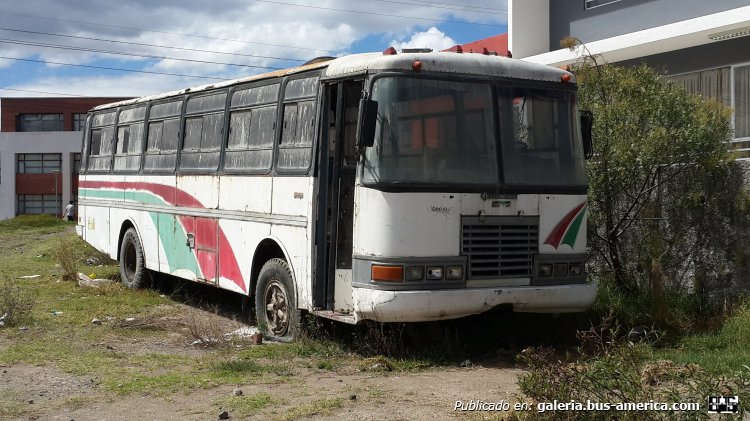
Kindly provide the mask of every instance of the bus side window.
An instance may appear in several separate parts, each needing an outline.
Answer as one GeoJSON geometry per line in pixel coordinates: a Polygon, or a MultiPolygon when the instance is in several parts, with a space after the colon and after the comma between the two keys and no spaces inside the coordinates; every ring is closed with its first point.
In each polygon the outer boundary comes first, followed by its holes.
{"type": "Polygon", "coordinates": [[[140,165],[144,130],[145,106],[142,106],[121,110],[118,120],[116,146],[114,162],[114,172],[134,172],[140,170],[140,165]]]}
{"type": "Polygon", "coordinates": [[[148,127],[147,131],[146,150],[144,157],[143,170],[150,173],[163,172],[173,172],[176,166],[177,148],[179,138],[180,116],[183,100],[169,102],[152,105],[149,115],[148,127]]]}
{"type": "Polygon", "coordinates": [[[273,84],[235,91],[232,96],[230,113],[229,130],[225,155],[225,169],[229,171],[247,171],[263,173],[270,171],[272,161],[276,124],[276,116],[279,85],[273,84]]]}
{"type": "Polygon", "coordinates": [[[224,123],[224,110],[226,102],[226,91],[209,95],[192,97],[188,100],[186,108],[185,133],[180,162],[180,170],[195,170],[210,171],[218,168],[224,123]]]}
{"type": "Polygon", "coordinates": [[[87,163],[87,171],[102,172],[109,171],[111,164],[111,158],[113,149],[114,126],[116,111],[111,111],[94,114],[91,126],[90,140],[90,144],[87,163]]]}
{"type": "Polygon", "coordinates": [[[316,112],[316,99],[313,95],[317,95],[318,81],[318,76],[308,78],[292,80],[287,83],[284,95],[282,130],[277,159],[277,168],[283,171],[304,171],[310,167],[310,160],[312,153],[312,146],[315,134],[316,112]]]}

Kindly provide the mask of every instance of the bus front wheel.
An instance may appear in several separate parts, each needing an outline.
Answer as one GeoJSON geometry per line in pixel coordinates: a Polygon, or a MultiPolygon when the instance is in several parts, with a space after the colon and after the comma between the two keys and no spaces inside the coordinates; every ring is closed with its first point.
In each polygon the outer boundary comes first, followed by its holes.
{"type": "Polygon", "coordinates": [[[145,262],[142,245],[135,229],[131,227],[125,233],[122,239],[119,256],[119,261],[121,280],[123,284],[129,288],[140,288],[145,286],[146,273],[145,262]]]}
{"type": "Polygon", "coordinates": [[[291,271],[287,263],[283,260],[275,258],[266,262],[260,272],[255,293],[256,318],[259,329],[266,335],[277,338],[292,340],[297,334],[299,329],[300,315],[296,302],[291,271]]]}

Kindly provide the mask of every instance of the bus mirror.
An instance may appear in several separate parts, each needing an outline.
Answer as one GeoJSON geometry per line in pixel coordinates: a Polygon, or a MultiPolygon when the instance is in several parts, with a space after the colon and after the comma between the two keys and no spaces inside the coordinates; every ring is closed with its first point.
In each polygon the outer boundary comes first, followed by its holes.
{"type": "Polygon", "coordinates": [[[357,144],[359,148],[372,147],[374,143],[377,120],[378,102],[366,98],[360,99],[360,121],[359,130],[357,134],[357,144]]]}
{"type": "Polygon", "coordinates": [[[582,110],[580,113],[580,121],[584,154],[585,159],[590,159],[593,155],[592,129],[593,123],[593,112],[586,110],[582,110]]]}

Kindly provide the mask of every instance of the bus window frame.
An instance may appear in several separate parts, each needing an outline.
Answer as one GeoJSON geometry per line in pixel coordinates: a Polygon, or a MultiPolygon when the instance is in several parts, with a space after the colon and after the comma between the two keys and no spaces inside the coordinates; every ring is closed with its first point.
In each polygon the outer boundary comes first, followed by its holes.
{"type": "Polygon", "coordinates": [[[282,93],[284,80],[281,78],[270,79],[238,85],[231,88],[228,95],[226,122],[226,135],[222,145],[221,164],[219,170],[220,174],[235,175],[274,175],[277,147],[277,134],[279,126],[279,103],[282,93]],[[250,110],[257,108],[273,105],[276,107],[275,114],[275,127],[273,135],[273,143],[271,149],[271,165],[266,169],[259,170],[245,169],[226,169],[226,153],[228,145],[229,133],[229,129],[231,122],[231,112],[250,110]],[[233,109],[231,103],[233,95],[237,92],[272,85],[279,85],[275,101],[255,104],[248,106],[240,106],[233,109]]]}
{"type": "Polygon", "coordinates": [[[282,88],[279,95],[279,102],[277,110],[277,128],[274,139],[273,176],[306,176],[310,175],[317,155],[316,152],[319,142],[320,134],[320,111],[322,104],[322,91],[321,71],[307,72],[293,75],[284,79],[282,83],[282,88]],[[306,168],[292,169],[279,169],[278,164],[279,148],[283,131],[284,108],[287,103],[298,103],[310,100],[314,101],[315,106],[314,113],[315,119],[313,125],[313,138],[310,147],[311,148],[310,157],[306,168]],[[285,99],[288,84],[292,81],[307,78],[317,78],[315,95],[298,97],[288,100],[285,99]]]}
{"type": "MultiPolygon", "coordinates": [[[[228,133],[228,120],[227,115],[229,111],[230,89],[224,88],[218,88],[192,94],[184,95],[180,118],[180,127],[178,135],[178,146],[176,167],[174,172],[175,174],[186,175],[194,174],[199,175],[209,175],[213,174],[218,175],[222,173],[224,157],[224,150],[228,133]],[[204,169],[192,168],[186,169],[182,168],[182,155],[184,150],[186,130],[186,126],[188,118],[200,116],[202,118],[209,115],[219,114],[223,113],[222,131],[220,135],[218,155],[218,159],[216,167],[211,169],[204,169]],[[187,114],[188,103],[192,100],[198,98],[221,94],[225,93],[224,104],[223,108],[208,112],[203,111],[187,114]]],[[[188,150],[187,153],[202,153],[205,151],[197,150],[188,150]]],[[[203,136],[203,128],[200,135],[203,136]]]]}
{"type": "MultiPolygon", "coordinates": [[[[135,103],[137,104],[131,104],[117,108],[117,114],[115,122],[115,126],[114,137],[115,141],[113,149],[113,153],[111,169],[111,174],[120,174],[129,175],[140,174],[143,164],[145,153],[145,146],[147,139],[148,115],[150,104],[135,103]],[[144,107],[144,115],[142,120],[134,120],[124,124],[131,125],[139,122],[143,122],[143,130],[141,142],[141,146],[139,156],[139,163],[137,168],[129,170],[115,170],[115,162],[117,155],[117,149],[119,141],[119,136],[120,116],[123,111],[131,110],[140,107],[144,107]]],[[[126,153],[119,156],[132,156],[126,153]]]]}
{"type": "MultiPolygon", "coordinates": [[[[90,123],[87,123],[87,129],[85,132],[85,140],[88,142],[85,144],[86,158],[86,173],[91,174],[111,174],[113,169],[114,156],[116,147],[115,141],[116,137],[117,120],[119,115],[119,107],[111,107],[95,111],[90,113],[91,117],[90,123]],[[107,169],[90,169],[89,167],[91,155],[91,137],[93,130],[108,127],[110,125],[96,126],[93,125],[94,118],[98,115],[111,113],[112,111],[115,115],[113,122],[111,126],[113,130],[112,139],[112,147],[109,156],[109,164],[107,169]]],[[[95,155],[95,157],[106,157],[106,155],[95,155]]]]}
{"type": "MultiPolygon", "coordinates": [[[[175,175],[179,173],[179,162],[181,147],[181,141],[184,122],[184,114],[186,103],[186,95],[180,94],[174,96],[149,102],[146,112],[146,125],[144,129],[144,137],[141,162],[141,166],[139,174],[146,175],[175,175]],[[180,113],[176,116],[179,121],[178,126],[178,137],[175,162],[175,169],[158,169],[151,171],[145,171],[145,163],[147,155],[159,155],[153,153],[149,154],[147,149],[148,147],[148,135],[150,131],[150,125],[152,124],[151,113],[153,107],[159,105],[179,101],[183,101],[180,105],[180,113]]],[[[160,118],[157,122],[163,122],[167,120],[176,118],[174,116],[167,118],[160,118]]]]}

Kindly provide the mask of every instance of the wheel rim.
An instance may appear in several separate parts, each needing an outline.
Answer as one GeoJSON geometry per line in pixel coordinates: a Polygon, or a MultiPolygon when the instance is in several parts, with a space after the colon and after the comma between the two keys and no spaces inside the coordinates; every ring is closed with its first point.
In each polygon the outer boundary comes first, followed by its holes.
{"type": "Polygon", "coordinates": [[[282,283],[277,279],[271,279],[264,290],[264,300],[267,326],[269,331],[278,336],[284,335],[287,331],[289,326],[289,313],[288,302],[285,289],[282,283]]]}
{"type": "Polygon", "coordinates": [[[125,247],[123,258],[123,264],[124,274],[128,282],[132,281],[135,275],[136,270],[137,260],[135,245],[132,241],[128,241],[125,247]]]}

